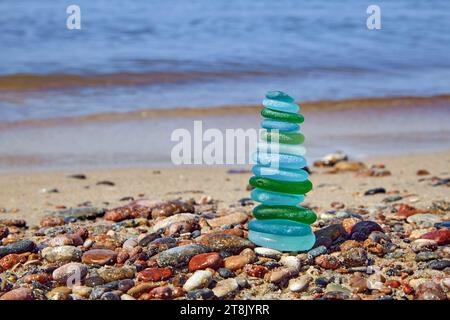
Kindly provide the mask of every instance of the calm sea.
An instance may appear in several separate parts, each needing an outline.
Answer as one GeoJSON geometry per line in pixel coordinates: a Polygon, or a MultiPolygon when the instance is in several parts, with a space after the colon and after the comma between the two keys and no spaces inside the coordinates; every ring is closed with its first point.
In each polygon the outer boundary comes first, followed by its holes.
{"type": "Polygon", "coordinates": [[[84,115],[105,112],[124,112],[147,108],[203,107],[260,102],[266,90],[281,89],[293,94],[299,101],[361,97],[409,95],[425,96],[450,92],[450,0],[391,0],[387,1],[343,0],[337,1],[251,0],[140,0],[130,1],[108,0],[40,0],[0,1],[0,121],[14,121],[26,119],[84,115]],[[66,28],[67,8],[72,3],[81,8],[81,30],[70,30],[66,28]],[[367,6],[377,4],[381,10],[381,30],[369,30],[366,25],[367,6]]]}

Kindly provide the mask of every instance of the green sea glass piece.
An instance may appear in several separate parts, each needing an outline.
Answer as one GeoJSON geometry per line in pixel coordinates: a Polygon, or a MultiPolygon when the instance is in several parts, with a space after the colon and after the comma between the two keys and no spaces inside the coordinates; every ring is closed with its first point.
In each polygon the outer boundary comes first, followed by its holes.
{"type": "Polygon", "coordinates": [[[261,134],[261,139],[266,141],[269,142],[276,142],[286,144],[300,144],[304,142],[305,138],[303,134],[299,133],[286,133],[270,131],[266,131],[264,130],[261,134]]]}
{"type": "Polygon", "coordinates": [[[263,189],[277,192],[281,192],[293,194],[304,194],[308,192],[312,189],[312,184],[309,180],[297,182],[289,181],[280,181],[272,179],[255,176],[252,176],[249,181],[250,185],[254,187],[263,189]]]}
{"type": "Polygon", "coordinates": [[[274,110],[268,108],[264,108],[261,112],[261,115],[266,118],[278,120],[287,122],[296,123],[303,123],[304,121],[304,116],[301,114],[295,113],[291,113],[274,110]]]}
{"type": "Polygon", "coordinates": [[[294,206],[274,205],[259,205],[253,209],[253,214],[255,218],[260,219],[286,219],[295,221],[307,224],[311,224],[315,222],[317,218],[316,214],[311,210],[306,208],[294,206]]]}

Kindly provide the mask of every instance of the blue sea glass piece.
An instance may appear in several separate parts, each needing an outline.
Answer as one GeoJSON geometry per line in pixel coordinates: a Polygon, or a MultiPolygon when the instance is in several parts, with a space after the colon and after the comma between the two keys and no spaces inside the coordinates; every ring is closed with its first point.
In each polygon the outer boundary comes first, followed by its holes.
{"type": "Polygon", "coordinates": [[[276,100],[287,102],[293,102],[295,101],[294,98],[285,93],[281,91],[268,91],[265,96],[267,99],[271,99],[276,100]]]}
{"type": "Polygon", "coordinates": [[[267,233],[285,236],[304,236],[309,234],[313,231],[310,226],[306,224],[290,220],[282,219],[268,219],[266,220],[253,220],[248,223],[249,230],[251,230],[263,233],[267,233]]]}
{"type": "Polygon", "coordinates": [[[292,155],[297,156],[303,156],[306,152],[306,151],[305,147],[301,145],[287,144],[270,143],[264,142],[259,142],[257,145],[257,151],[259,152],[276,154],[277,153],[292,155]]]}
{"type": "Polygon", "coordinates": [[[248,239],[254,243],[259,246],[266,247],[282,251],[307,251],[311,249],[314,245],[316,240],[315,236],[313,232],[311,232],[302,236],[287,236],[264,233],[256,231],[250,230],[248,234],[248,239]]]}
{"type": "Polygon", "coordinates": [[[260,189],[261,188],[254,188],[251,193],[251,198],[256,201],[266,205],[280,205],[295,206],[300,203],[304,201],[305,198],[304,195],[299,195],[283,193],[260,189]]]}
{"type": "Polygon", "coordinates": [[[286,154],[273,153],[255,152],[253,155],[253,160],[257,163],[261,165],[266,166],[278,167],[284,169],[300,169],[306,167],[307,163],[305,157],[286,154]]]}
{"type": "Polygon", "coordinates": [[[270,167],[264,166],[256,165],[252,167],[252,171],[256,176],[265,177],[271,179],[285,181],[303,181],[307,180],[309,176],[307,172],[304,170],[299,169],[295,170],[282,170],[278,168],[274,167],[270,167]]]}
{"type": "Polygon", "coordinates": [[[261,123],[262,127],[268,130],[278,130],[281,132],[296,132],[300,130],[300,126],[298,124],[294,123],[280,121],[268,119],[264,119],[261,123]]]}
{"type": "Polygon", "coordinates": [[[263,106],[269,109],[285,112],[292,113],[298,113],[299,109],[300,109],[298,105],[293,102],[288,102],[270,99],[264,99],[262,105],[263,103],[263,106]]]}

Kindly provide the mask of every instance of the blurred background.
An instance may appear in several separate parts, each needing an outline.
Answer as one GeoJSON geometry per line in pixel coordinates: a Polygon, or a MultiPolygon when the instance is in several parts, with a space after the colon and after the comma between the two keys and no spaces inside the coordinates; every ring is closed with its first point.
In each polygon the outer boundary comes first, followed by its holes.
{"type": "MultiPolygon", "coordinates": [[[[111,163],[125,165],[168,163],[170,130],[187,124],[181,121],[135,123],[93,124],[36,127],[19,125],[38,119],[58,119],[100,115],[113,112],[123,114],[143,110],[181,108],[214,108],[224,106],[259,105],[266,91],[278,89],[288,92],[301,102],[358,98],[365,105],[376,97],[390,98],[400,96],[425,98],[450,93],[450,2],[446,0],[421,1],[417,0],[374,1],[354,0],[329,1],[265,0],[254,1],[234,0],[182,0],[122,1],[115,0],[39,1],[0,1],[0,169],[50,163],[69,166],[111,163]],[[70,30],[66,27],[67,7],[74,4],[81,8],[81,30],[70,30]],[[369,30],[366,24],[368,7],[374,4],[381,8],[381,30],[369,30]],[[159,148],[149,141],[155,138],[165,144],[159,148]]],[[[305,124],[306,133],[312,135],[310,155],[316,156],[331,148],[352,150],[356,156],[401,149],[405,152],[449,146],[448,132],[449,104],[445,103],[432,112],[416,105],[414,115],[400,112],[390,115],[375,113],[361,114],[347,113],[344,117],[357,117],[358,122],[347,121],[334,112],[331,117],[311,115],[305,124]],[[372,136],[375,131],[391,133],[391,144],[372,136]],[[385,126],[373,121],[384,116],[385,126]],[[359,144],[354,141],[355,135],[360,138],[359,144]],[[419,131],[410,134],[412,127],[419,131]]],[[[236,122],[233,118],[226,124],[209,123],[214,127],[233,125],[258,127],[258,112],[251,118],[244,118],[236,122]]]]}

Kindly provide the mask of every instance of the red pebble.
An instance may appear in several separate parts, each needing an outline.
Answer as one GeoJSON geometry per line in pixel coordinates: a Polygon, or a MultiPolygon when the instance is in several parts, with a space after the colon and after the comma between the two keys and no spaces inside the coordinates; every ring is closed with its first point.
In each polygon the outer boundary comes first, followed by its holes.
{"type": "Polygon", "coordinates": [[[254,277],[263,278],[264,276],[268,271],[268,270],[266,267],[258,265],[253,265],[249,264],[244,267],[244,271],[249,275],[254,277]]]}
{"type": "Polygon", "coordinates": [[[7,270],[11,268],[18,263],[22,262],[22,263],[27,261],[27,257],[19,255],[20,254],[9,254],[0,259],[0,269],[7,270]]]}
{"type": "Polygon", "coordinates": [[[404,216],[404,217],[408,217],[417,213],[418,212],[416,208],[406,204],[401,204],[397,212],[397,215],[404,216]]]}
{"type": "Polygon", "coordinates": [[[399,281],[395,280],[387,280],[385,283],[385,285],[391,288],[397,288],[402,284],[399,281]]]}
{"type": "Polygon", "coordinates": [[[6,293],[0,297],[0,300],[33,300],[34,296],[32,290],[27,288],[17,288],[6,293]]]}
{"type": "Polygon", "coordinates": [[[403,286],[403,290],[405,294],[409,295],[413,293],[414,291],[414,290],[410,285],[405,283],[403,286]]]}
{"type": "Polygon", "coordinates": [[[438,245],[445,245],[450,243],[450,230],[448,229],[438,229],[440,230],[433,231],[425,234],[420,237],[423,239],[428,239],[436,241],[438,245]]]}
{"type": "Polygon", "coordinates": [[[193,256],[189,262],[189,271],[192,272],[203,269],[210,268],[215,270],[219,268],[223,265],[223,260],[220,255],[216,252],[211,252],[213,253],[206,253],[200,254],[193,256]]]}
{"type": "Polygon", "coordinates": [[[172,296],[172,291],[169,287],[161,286],[162,287],[157,287],[153,289],[149,292],[150,297],[154,299],[164,299],[162,300],[170,299],[172,296]]]}
{"type": "Polygon", "coordinates": [[[159,281],[167,279],[171,277],[172,275],[172,270],[167,268],[148,268],[138,273],[138,280],[146,282],[151,281],[159,281]]]}

